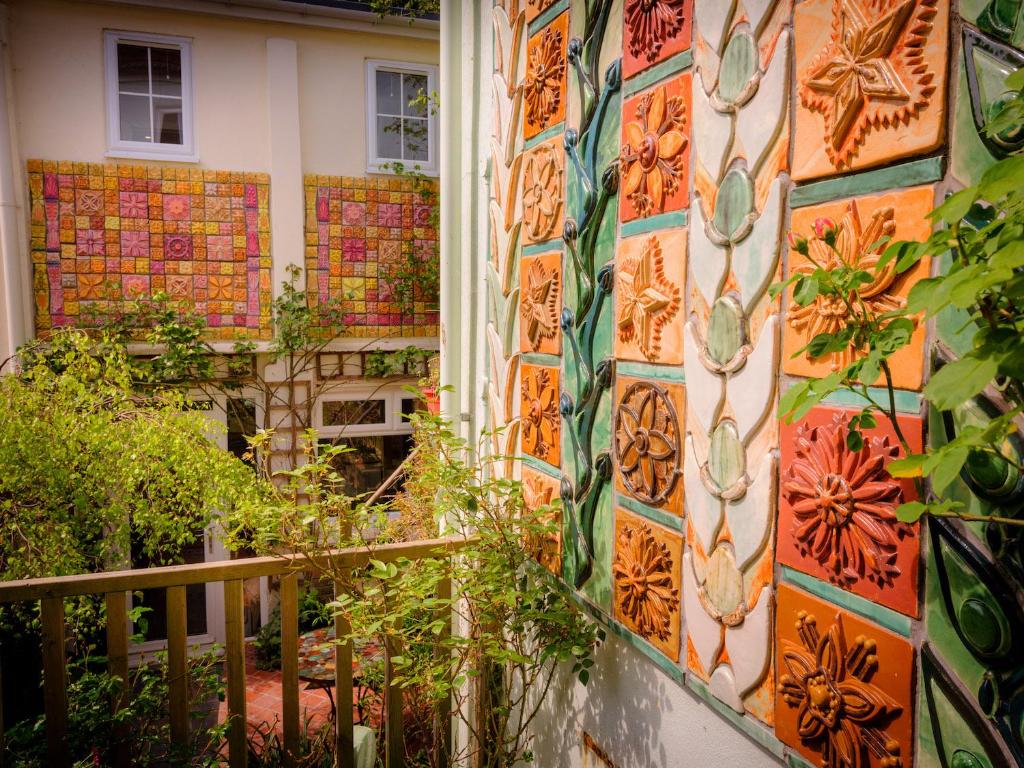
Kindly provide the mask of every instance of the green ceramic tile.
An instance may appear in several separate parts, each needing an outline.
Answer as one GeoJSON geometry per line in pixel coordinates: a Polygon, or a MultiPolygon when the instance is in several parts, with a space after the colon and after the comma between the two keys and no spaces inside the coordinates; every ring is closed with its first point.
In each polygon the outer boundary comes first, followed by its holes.
{"type": "Polygon", "coordinates": [[[623,87],[624,96],[628,97],[654,84],[691,66],[692,62],[692,54],[691,50],[686,50],[644,71],[626,82],[623,87]]]}
{"type": "Polygon", "coordinates": [[[561,250],[565,247],[561,237],[553,240],[524,246],[522,249],[522,255],[532,255],[549,252],[557,250],[561,250]]]}
{"type": "Polygon", "coordinates": [[[657,508],[647,506],[624,494],[616,493],[616,503],[626,509],[671,529],[681,531],[685,528],[684,521],[679,517],[657,508]]]}
{"type": "Polygon", "coordinates": [[[868,194],[896,188],[908,187],[938,181],[944,176],[944,157],[926,158],[902,164],[799,186],[791,190],[790,201],[792,207],[801,207],[845,197],[868,194]]]}
{"type": "Polygon", "coordinates": [[[798,586],[815,595],[845,608],[905,637],[909,637],[911,628],[910,618],[878,604],[867,600],[835,586],[785,566],[781,566],[784,581],[798,586]]]}
{"type": "Polygon", "coordinates": [[[616,366],[616,371],[618,375],[645,378],[650,378],[673,382],[685,382],[685,374],[682,366],[671,366],[655,365],[646,363],[629,361],[617,361],[616,366]]]}
{"type": "MultiPolygon", "coordinates": [[[[921,394],[916,392],[904,390],[895,390],[893,395],[897,412],[903,413],[916,414],[920,413],[922,400],[921,394]]],[[[824,402],[828,404],[847,407],[862,407],[868,404],[868,401],[858,394],[846,390],[835,392],[826,397],[824,402]]],[[[868,387],[870,397],[877,402],[885,403],[888,399],[888,391],[882,388],[874,387],[868,387]]]]}
{"type": "Polygon", "coordinates": [[[547,8],[530,22],[528,26],[528,30],[531,35],[548,24],[566,9],[569,5],[569,0],[560,0],[547,8]]]}
{"type": "Polygon", "coordinates": [[[668,228],[686,226],[688,218],[688,211],[674,211],[638,219],[623,223],[620,229],[621,237],[627,237],[668,228]]]}

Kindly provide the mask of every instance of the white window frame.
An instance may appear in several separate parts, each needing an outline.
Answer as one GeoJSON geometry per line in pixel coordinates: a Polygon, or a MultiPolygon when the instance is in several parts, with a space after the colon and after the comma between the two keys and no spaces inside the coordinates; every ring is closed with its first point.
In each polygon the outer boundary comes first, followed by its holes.
{"type": "Polygon", "coordinates": [[[403,418],[401,411],[403,399],[410,399],[414,396],[398,386],[397,387],[346,389],[344,394],[333,395],[325,394],[319,398],[314,409],[314,425],[320,438],[331,439],[349,437],[398,435],[413,433],[412,424],[407,418],[403,418]],[[361,402],[368,400],[384,400],[385,421],[381,423],[328,426],[323,424],[323,408],[326,403],[341,401],[352,401],[361,402]]]}
{"type": "Polygon", "coordinates": [[[107,126],[107,157],[152,160],[172,160],[182,162],[197,162],[194,132],[194,97],[191,54],[191,38],[111,30],[104,31],[107,126]],[[181,55],[182,101],[182,144],[178,145],[122,140],[120,136],[120,110],[117,47],[119,43],[136,43],[151,47],[163,47],[180,49],[181,55]]]}
{"type": "Polygon", "coordinates": [[[439,161],[438,154],[438,135],[439,127],[437,114],[430,114],[429,104],[427,118],[428,124],[427,161],[406,161],[380,157],[378,153],[376,124],[378,112],[377,107],[376,75],[378,71],[396,72],[402,74],[425,75],[427,79],[427,95],[437,91],[438,70],[437,66],[398,61],[373,59],[366,61],[366,114],[367,136],[367,171],[371,173],[394,174],[391,164],[399,161],[408,169],[416,170],[423,174],[435,176],[438,174],[439,161]]]}

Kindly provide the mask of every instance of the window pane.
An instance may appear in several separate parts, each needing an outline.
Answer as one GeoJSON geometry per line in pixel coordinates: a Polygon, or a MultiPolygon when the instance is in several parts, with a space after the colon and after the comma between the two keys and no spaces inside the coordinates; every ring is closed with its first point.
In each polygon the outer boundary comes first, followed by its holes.
{"type": "Polygon", "coordinates": [[[402,160],[401,118],[382,117],[377,116],[377,154],[379,158],[402,160]]]}
{"type": "Polygon", "coordinates": [[[424,119],[404,119],[404,143],[405,147],[404,160],[428,161],[429,138],[428,131],[429,121],[424,119]]]}
{"type": "Polygon", "coordinates": [[[143,46],[120,43],[117,46],[117,62],[118,68],[119,90],[140,93],[149,93],[149,76],[148,47],[143,46]]]}
{"type": "Polygon", "coordinates": [[[403,79],[404,96],[403,101],[403,114],[418,117],[427,117],[426,101],[421,102],[418,98],[421,94],[425,97],[427,93],[427,76],[404,74],[403,79]]]}
{"type": "Polygon", "coordinates": [[[361,400],[331,401],[324,402],[322,406],[323,424],[327,426],[346,426],[360,424],[383,424],[386,420],[386,401],[381,399],[361,400]]]}
{"type": "Polygon", "coordinates": [[[401,74],[392,72],[377,71],[376,76],[377,106],[376,111],[378,115],[384,114],[395,115],[402,115],[401,86],[401,74]]]}
{"type": "Polygon", "coordinates": [[[182,144],[182,101],[178,99],[161,98],[153,98],[153,123],[158,135],[157,142],[165,144],[182,144]]]}
{"type": "Polygon", "coordinates": [[[181,73],[181,50],[174,48],[161,48],[155,47],[151,49],[152,86],[154,94],[180,97],[182,96],[181,73]]]}
{"type": "Polygon", "coordinates": [[[120,128],[120,140],[125,141],[133,141],[152,142],[151,129],[149,96],[126,95],[122,94],[119,98],[120,128]]]}

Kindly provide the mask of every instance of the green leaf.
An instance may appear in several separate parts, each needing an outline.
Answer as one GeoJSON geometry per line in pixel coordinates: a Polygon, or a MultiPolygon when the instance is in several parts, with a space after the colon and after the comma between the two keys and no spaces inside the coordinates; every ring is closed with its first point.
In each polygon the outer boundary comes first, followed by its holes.
{"type": "Polygon", "coordinates": [[[795,302],[801,306],[806,306],[815,300],[819,291],[819,285],[818,280],[813,277],[800,277],[795,285],[793,297],[795,302]]]}
{"type": "Polygon", "coordinates": [[[905,523],[916,523],[928,509],[927,505],[919,501],[912,501],[901,504],[898,508],[896,512],[898,520],[905,523]]]}
{"type": "Polygon", "coordinates": [[[970,453],[970,448],[963,446],[955,446],[951,444],[945,447],[949,450],[944,450],[938,453],[939,460],[937,465],[929,475],[932,489],[934,493],[941,494],[956,478],[970,453]]]}
{"type": "Polygon", "coordinates": [[[924,454],[914,454],[907,456],[890,461],[886,468],[891,476],[897,478],[905,478],[920,477],[922,474],[922,468],[927,456],[924,454]]]}
{"type": "Polygon", "coordinates": [[[944,365],[935,373],[924,389],[925,397],[939,410],[949,410],[965,402],[985,388],[998,373],[998,361],[991,358],[976,358],[972,354],[944,365]]]}
{"type": "Polygon", "coordinates": [[[941,220],[952,224],[962,220],[978,196],[977,189],[970,187],[953,194],[929,214],[933,220],[941,220]]]}

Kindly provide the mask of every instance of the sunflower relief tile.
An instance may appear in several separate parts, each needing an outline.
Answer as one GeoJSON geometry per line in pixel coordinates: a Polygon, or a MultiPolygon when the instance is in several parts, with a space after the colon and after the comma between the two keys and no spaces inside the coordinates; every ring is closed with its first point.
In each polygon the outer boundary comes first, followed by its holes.
{"type": "Polygon", "coordinates": [[[909,768],[913,761],[911,692],[914,668],[914,651],[909,642],[891,632],[784,583],[778,589],[776,649],[779,674],[776,705],[776,735],[814,765],[823,768],[909,768]]]}
{"type": "Polygon", "coordinates": [[[793,178],[804,180],[873,166],[937,149],[944,137],[949,0],[806,0],[795,7],[797,107],[793,178]]]}
{"type": "Polygon", "coordinates": [[[568,41],[568,13],[562,13],[545,27],[531,36],[527,44],[525,77],[523,84],[524,119],[524,137],[528,139],[563,121],[566,113],[566,93],[567,75],[566,48],[568,41]]]}
{"type": "Polygon", "coordinates": [[[524,156],[522,170],[522,242],[526,244],[548,241],[561,236],[564,216],[565,182],[564,160],[565,154],[559,137],[532,148],[524,156]]]}
{"type": "MultiPolygon", "coordinates": [[[[927,216],[933,207],[934,187],[927,186],[844,200],[798,209],[792,215],[791,230],[796,236],[808,237],[811,256],[830,270],[842,262],[873,272],[884,248],[877,243],[884,236],[893,240],[926,239],[932,230],[927,216]],[[834,250],[815,234],[815,222],[839,227],[834,250]]],[[[805,354],[794,357],[816,334],[838,330],[847,311],[833,298],[821,295],[804,307],[796,303],[786,292],[787,312],[783,347],[784,369],[786,373],[804,376],[823,376],[855,360],[856,350],[850,349],[813,360],[805,354]]],[[[870,310],[881,313],[905,306],[906,297],[913,284],[929,274],[930,260],[926,258],[905,273],[897,274],[894,262],[861,291],[870,310]]],[[[903,389],[919,389],[922,381],[925,327],[918,323],[910,344],[895,353],[889,360],[895,387],[903,389]]],[[[815,268],[809,259],[791,249],[789,262],[791,274],[810,273],[815,268]]]]}
{"type": "Polygon", "coordinates": [[[624,78],[628,78],[648,68],[690,48],[693,17],[693,0],[624,0],[622,33],[623,43],[622,74],[624,78]]]}

